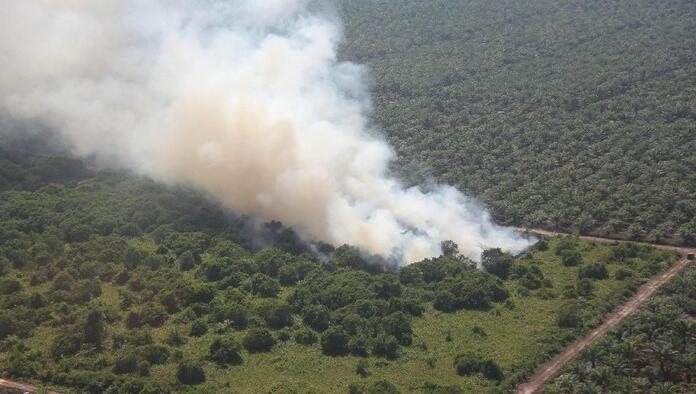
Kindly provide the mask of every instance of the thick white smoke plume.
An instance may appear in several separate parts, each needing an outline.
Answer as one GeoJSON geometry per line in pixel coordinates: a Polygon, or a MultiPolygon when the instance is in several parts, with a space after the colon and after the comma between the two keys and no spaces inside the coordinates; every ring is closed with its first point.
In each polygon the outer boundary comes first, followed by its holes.
{"type": "Polygon", "coordinates": [[[188,1],[184,0],[4,0],[0,6],[0,109],[18,118],[37,119],[59,130],[78,155],[95,155],[105,162],[126,166],[165,182],[192,184],[208,192],[233,211],[281,221],[299,231],[303,236],[336,244],[349,243],[405,263],[440,254],[440,241],[454,240],[464,254],[477,260],[483,248],[496,247],[518,252],[529,245],[529,241],[510,230],[495,226],[484,209],[450,186],[436,186],[426,193],[418,188],[406,188],[387,174],[393,150],[365,125],[369,108],[361,66],[336,60],[336,45],[341,32],[331,20],[312,12],[302,0],[188,1]]]}

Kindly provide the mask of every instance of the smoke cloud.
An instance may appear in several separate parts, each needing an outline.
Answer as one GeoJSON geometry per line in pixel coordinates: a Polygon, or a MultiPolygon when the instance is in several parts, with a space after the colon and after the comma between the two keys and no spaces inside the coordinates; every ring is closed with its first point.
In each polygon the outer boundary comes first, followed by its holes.
{"type": "Polygon", "coordinates": [[[341,32],[334,20],[312,10],[301,0],[184,1],[180,0],[4,0],[0,20],[0,109],[17,118],[39,120],[58,130],[77,155],[94,156],[111,165],[125,166],[168,183],[189,184],[202,189],[234,211],[291,225],[305,237],[337,244],[347,243],[405,263],[440,254],[440,241],[455,240],[463,254],[477,260],[483,248],[498,247],[515,252],[529,246],[529,241],[512,231],[495,225],[484,208],[450,186],[405,187],[387,173],[394,152],[366,123],[371,109],[362,66],[337,60],[336,48],[341,32]]]}

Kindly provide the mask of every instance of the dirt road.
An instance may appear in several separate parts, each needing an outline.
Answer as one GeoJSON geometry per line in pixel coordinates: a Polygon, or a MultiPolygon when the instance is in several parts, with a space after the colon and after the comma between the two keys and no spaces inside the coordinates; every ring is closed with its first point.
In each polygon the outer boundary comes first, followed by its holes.
{"type": "MultiPolygon", "coordinates": [[[[558,375],[563,368],[582,351],[595,342],[641,306],[642,303],[657,291],[661,287],[689,265],[689,261],[684,258],[662,274],[654,278],[640,288],[638,292],[628,301],[616,309],[601,325],[586,336],[569,345],[557,356],[537,369],[535,373],[527,383],[521,385],[515,390],[515,394],[532,394],[540,391],[546,383],[558,375]]],[[[651,245],[658,248],[677,251],[683,255],[694,253],[695,249],[662,245],[651,245]]],[[[521,231],[525,231],[546,237],[554,237],[561,234],[542,230],[536,230],[518,229],[521,231]]],[[[614,242],[615,240],[594,237],[580,236],[581,239],[592,241],[607,242],[614,242]]]]}
{"type": "MultiPolygon", "coordinates": [[[[3,379],[0,379],[0,393],[22,394],[27,393],[36,393],[39,389],[38,387],[30,385],[3,379]]],[[[49,390],[45,392],[48,394],[60,394],[56,392],[49,390]]]]}

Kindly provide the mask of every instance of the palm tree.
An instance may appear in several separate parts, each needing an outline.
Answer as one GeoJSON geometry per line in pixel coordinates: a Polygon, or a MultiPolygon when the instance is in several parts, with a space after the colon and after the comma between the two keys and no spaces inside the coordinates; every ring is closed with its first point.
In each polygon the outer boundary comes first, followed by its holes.
{"type": "Polygon", "coordinates": [[[657,394],[672,394],[678,392],[678,387],[671,383],[667,382],[663,382],[655,384],[651,391],[652,393],[657,394]]]}
{"type": "Polygon", "coordinates": [[[680,339],[681,347],[680,351],[685,353],[689,339],[696,335],[696,324],[692,321],[684,319],[679,319],[674,322],[673,327],[674,331],[680,339]]]}
{"type": "Polygon", "coordinates": [[[652,347],[652,355],[658,362],[663,381],[668,379],[671,374],[671,364],[676,353],[673,348],[671,343],[661,340],[656,342],[652,347]]]}
{"type": "Polygon", "coordinates": [[[602,391],[606,391],[607,388],[614,379],[614,375],[613,371],[609,368],[605,366],[600,366],[590,371],[590,379],[602,388],[602,391]]]}

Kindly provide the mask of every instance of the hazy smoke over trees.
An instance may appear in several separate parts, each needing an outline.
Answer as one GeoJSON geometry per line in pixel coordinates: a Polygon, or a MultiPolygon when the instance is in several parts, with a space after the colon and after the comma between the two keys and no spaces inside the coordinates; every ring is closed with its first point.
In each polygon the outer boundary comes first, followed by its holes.
{"type": "Polygon", "coordinates": [[[350,243],[373,253],[396,258],[404,263],[439,254],[441,240],[455,240],[463,254],[478,259],[483,248],[497,247],[518,252],[530,243],[512,231],[495,226],[484,209],[451,187],[405,188],[387,173],[393,150],[366,125],[370,104],[365,87],[363,67],[336,60],[336,46],[341,34],[333,20],[311,11],[301,0],[190,1],[178,0],[10,0],[3,2],[0,18],[0,109],[18,118],[36,119],[57,129],[78,155],[94,155],[103,162],[131,168],[165,182],[191,184],[201,188],[236,212],[284,221],[305,236],[337,244],[350,243]]]}

